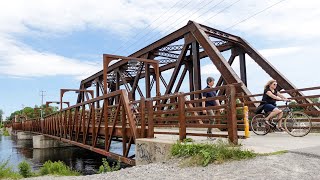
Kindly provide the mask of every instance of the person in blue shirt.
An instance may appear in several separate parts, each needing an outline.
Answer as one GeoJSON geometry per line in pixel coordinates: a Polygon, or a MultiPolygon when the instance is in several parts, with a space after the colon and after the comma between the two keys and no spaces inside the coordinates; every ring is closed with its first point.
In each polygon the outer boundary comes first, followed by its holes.
{"type": "MultiPolygon", "coordinates": [[[[218,99],[216,100],[211,100],[203,101],[202,107],[205,103],[205,107],[216,106],[220,106],[220,103],[218,99]]],[[[203,98],[208,98],[215,97],[217,96],[215,91],[212,90],[212,91],[203,92],[203,98]]],[[[207,87],[204,89],[213,88],[214,82],[216,80],[212,77],[208,77],[206,81],[207,83],[207,87]]],[[[212,109],[208,109],[206,112],[204,109],[203,113],[207,113],[207,115],[214,116],[215,114],[215,113],[212,109]]],[[[213,118],[211,119],[209,119],[210,124],[214,124],[215,123],[215,119],[213,118]]],[[[208,134],[212,134],[212,128],[208,128],[207,132],[208,134]]],[[[222,111],[221,109],[220,112],[222,111]]]]}

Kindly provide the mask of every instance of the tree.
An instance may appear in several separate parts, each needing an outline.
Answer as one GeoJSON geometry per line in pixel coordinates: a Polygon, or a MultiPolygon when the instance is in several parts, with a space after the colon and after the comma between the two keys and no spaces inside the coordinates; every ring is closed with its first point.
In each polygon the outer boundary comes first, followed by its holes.
{"type": "Polygon", "coordinates": [[[0,109],[0,124],[2,124],[3,118],[3,111],[4,110],[0,109]]]}
{"type": "MultiPolygon", "coordinates": [[[[26,107],[21,110],[18,110],[12,113],[11,114],[7,119],[7,120],[11,120],[14,119],[15,115],[23,115],[27,117],[29,119],[35,118],[39,118],[40,116],[40,108],[36,105],[34,108],[30,107],[26,107]]],[[[49,106],[49,108],[46,108],[44,104],[42,107],[44,111],[44,116],[45,116],[58,111],[58,107],[53,106],[49,106]]]]}
{"type": "MultiPolygon", "coordinates": [[[[293,107],[292,109],[295,111],[302,111],[303,109],[303,107],[297,105],[299,104],[298,103],[294,101],[293,101],[288,104],[290,105],[296,105],[298,106],[293,107]]],[[[319,103],[320,102],[319,98],[311,98],[309,99],[313,102],[311,103],[319,103]]],[[[319,105],[318,107],[320,107],[319,105]]]]}

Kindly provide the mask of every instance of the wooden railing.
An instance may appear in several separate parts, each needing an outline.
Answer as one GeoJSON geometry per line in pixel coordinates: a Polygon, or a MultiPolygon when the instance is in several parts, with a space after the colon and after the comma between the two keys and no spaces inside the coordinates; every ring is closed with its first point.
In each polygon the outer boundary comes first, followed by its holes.
{"type": "Polygon", "coordinates": [[[238,142],[238,137],[244,137],[242,136],[238,136],[237,130],[236,99],[235,87],[240,85],[228,85],[214,88],[196,91],[188,93],[178,93],[140,100],[131,102],[132,111],[136,120],[137,126],[140,130],[140,137],[144,137],[153,138],[155,134],[179,135],[179,139],[182,140],[189,136],[221,137],[227,137],[231,142],[236,143],[238,142]],[[222,90],[226,91],[226,95],[214,97],[215,98],[199,98],[205,92],[222,90]],[[221,106],[204,107],[203,104],[206,101],[211,101],[213,100],[218,100],[222,102],[221,106]],[[213,132],[213,134],[206,134],[207,128],[218,128],[226,131],[217,132],[213,132]],[[203,112],[203,111],[212,110],[216,112],[213,116],[203,112]],[[215,121],[214,125],[209,123],[211,119],[215,121]],[[172,127],[178,129],[178,131],[172,131],[172,127]],[[198,130],[196,130],[201,128],[202,132],[198,130]]]}
{"type": "Polygon", "coordinates": [[[60,111],[47,116],[43,120],[37,119],[28,120],[14,124],[14,129],[20,129],[26,131],[30,131],[41,134],[88,149],[92,151],[118,159],[128,164],[134,164],[134,160],[129,155],[130,146],[135,143],[135,139],[140,137],[129,103],[128,95],[125,90],[120,90],[86,101],[64,109],[60,111]],[[111,144],[117,141],[122,142],[122,153],[111,152],[111,144]],[[114,102],[111,104],[109,99],[114,99],[114,102]],[[102,106],[102,108],[96,108],[98,104],[102,106]]]}
{"type": "MultiPolygon", "coordinates": [[[[319,123],[320,123],[320,102],[313,102],[312,99],[315,99],[320,98],[320,86],[316,87],[297,89],[288,90],[279,92],[284,95],[289,99],[294,101],[291,103],[288,106],[297,110],[302,111],[309,115],[311,119],[311,120],[314,124],[313,129],[320,129],[320,126],[315,123],[319,123]],[[302,92],[308,95],[302,96],[292,97],[288,94],[295,94],[295,92],[302,92]]],[[[261,102],[262,96],[264,94],[255,94],[248,96],[246,96],[238,94],[238,98],[245,101],[242,102],[243,105],[248,105],[249,107],[249,119],[251,119],[254,115],[255,108],[251,105],[255,103],[258,104],[261,102]],[[244,100],[248,97],[254,97],[260,100],[254,102],[250,101],[246,101],[244,100]]],[[[285,107],[282,102],[277,102],[279,108],[283,108],[285,107]]]]}
{"type": "MultiPolygon", "coordinates": [[[[237,144],[239,138],[244,138],[244,136],[238,134],[238,130],[244,130],[244,115],[243,110],[244,106],[249,106],[249,121],[255,109],[251,104],[260,102],[245,101],[251,97],[258,97],[263,95],[261,94],[246,96],[235,91],[240,84],[233,84],[214,88],[196,91],[188,93],[178,93],[145,99],[129,102],[128,96],[125,90],[119,90],[72,106],[47,116],[42,121],[40,118],[27,120],[20,122],[13,123],[13,129],[17,129],[41,134],[67,142],[122,161],[128,164],[134,164],[133,156],[128,155],[130,148],[137,138],[153,138],[157,134],[178,135],[180,140],[182,140],[189,136],[222,137],[228,138],[232,142],[237,144]],[[210,91],[222,91],[226,94],[210,98],[201,98],[202,94],[210,91]],[[111,152],[111,147],[116,140],[122,143],[122,154],[111,152]],[[220,100],[221,106],[204,107],[204,102],[214,100],[220,100]],[[222,130],[218,132],[214,130],[212,134],[206,134],[207,128],[216,128],[222,130]],[[211,115],[205,112],[212,109],[215,113],[211,115]],[[214,124],[210,124],[210,120],[215,120],[214,124]]],[[[319,108],[320,103],[311,103],[300,101],[307,98],[320,98],[320,93],[317,92],[312,95],[301,97],[289,97],[289,99],[298,100],[299,104],[291,104],[290,107],[301,108],[306,113],[311,116],[313,122],[320,122],[320,115],[319,111],[315,110],[315,106],[319,108]]],[[[299,89],[291,91],[306,91],[319,90],[320,86],[311,88],[299,89]]],[[[288,91],[282,91],[281,93],[288,93],[288,91]]]]}

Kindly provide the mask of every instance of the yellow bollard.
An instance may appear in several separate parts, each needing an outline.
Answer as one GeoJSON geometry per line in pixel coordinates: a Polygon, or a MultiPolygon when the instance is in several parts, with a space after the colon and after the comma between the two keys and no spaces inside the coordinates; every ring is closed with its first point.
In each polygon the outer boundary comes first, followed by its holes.
{"type": "Polygon", "coordinates": [[[244,106],[243,111],[244,115],[244,119],[245,131],[245,137],[248,138],[249,138],[250,134],[249,131],[249,127],[248,112],[248,106],[244,106]]]}

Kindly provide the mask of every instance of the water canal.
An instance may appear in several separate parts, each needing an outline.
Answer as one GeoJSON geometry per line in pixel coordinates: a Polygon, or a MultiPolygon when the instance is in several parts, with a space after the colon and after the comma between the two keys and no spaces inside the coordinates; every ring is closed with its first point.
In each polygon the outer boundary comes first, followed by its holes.
{"type": "MultiPolygon", "coordinates": [[[[18,171],[17,167],[19,163],[25,160],[29,163],[34,170],[38,170],[46,161],[51,160],[52,162],[57,161],[62,161],[70,167],[80,172],[85,175],[93,174],[97,173],[99,167],[102,163],[102,158],[106,158],[101,155],[82,148],[76,147],[51,148],[47,149],[33,149],[32,140],[18,140],[13,136],[4,136],[0,134],[0,163],[9,159],[9,166],[12,166],[14,170],[18,171]]],[[[113,152],[122,151],[120,144],[113,147],[113,152]]]]}

